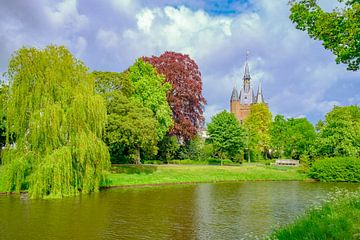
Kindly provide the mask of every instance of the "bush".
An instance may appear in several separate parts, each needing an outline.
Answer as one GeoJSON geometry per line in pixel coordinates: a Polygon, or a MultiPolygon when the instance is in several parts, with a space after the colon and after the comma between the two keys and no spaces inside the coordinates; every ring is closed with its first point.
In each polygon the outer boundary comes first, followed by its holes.
{"type": "Polygon", "coordinates": [[[309,176],[316,179],[327,182],[360,182],[360,159],[353,157],[338,157],[334,158],[328,158],[315,161],[310,169],[309,176]]]}

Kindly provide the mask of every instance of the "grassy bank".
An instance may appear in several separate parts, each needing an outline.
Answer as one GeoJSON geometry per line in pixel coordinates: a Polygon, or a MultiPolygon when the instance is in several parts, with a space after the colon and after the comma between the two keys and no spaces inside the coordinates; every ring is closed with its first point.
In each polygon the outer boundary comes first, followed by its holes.
{"type": "Polygon", "coordinates": [[[3,184],[2,173],[3,175],[2,170],[3,168],[0,164],[0,193],[5,191],[4,186],[3,188],[3,184]]]}
{"type": "Polygon", "coordinates": [[[290,239],[294,240],[315,239],[360,239],[360,192],[351,193],[340,191],[336,195],[330,202],[326,203],[320,208],[314,208],[307,212],[306,215],[300,218],[293,223],[278,230],[269,238],[272,239],[287,240],[290,239]]]}
{"type": "MultiPolygon", "coordinates": [[[[209,182],[232,181],[272,180],[276,181],[285,180],[304,180],[308,179],[307,175],[298,171],[298,168],[294,167],[257,166],[253,165],[229,166],[190,165],[127,165],[125,166],[116,166],[112,167],[109,177],[110,186],[124,186],[141,185],[187,183],[209,182]]],[[[2,180],[0,177],[0,192],[4,192],[2,180]]],[[[2,167],[0,165],[0,176],[1,176],[2,167]]]]}
{"type": "Polygon", "coordinates": [[[237,181],[260,180],[305,180],[309,178],[306,175],[298,171],[298,168],[290,167],[256,166],[252,165],[236,166],[209,166],[203,165],[199,166],[177,165],[163,165],[155,166],[148,165],[144,166],[117,166],[112,168],[112,174],[110,174],[110,186],[126,186],[133,185],[154,184],[177,183],[215,182],[224,181],[237,181]]]}

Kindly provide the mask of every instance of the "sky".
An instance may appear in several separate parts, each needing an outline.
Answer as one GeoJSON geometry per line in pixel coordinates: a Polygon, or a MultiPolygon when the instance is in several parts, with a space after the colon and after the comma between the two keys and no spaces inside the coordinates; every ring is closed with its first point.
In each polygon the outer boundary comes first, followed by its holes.
{"type": "MultiPolygon", "coordinates": [[[[202,74],[203,94],[208,103],[205,108],[205,116],[208,122],[213,115],[225,109],[229,111],[229,100],[234,86],[241,87],[247,50],[251,76],[251,83],[256,91],[260,79],[263,83],[263,93],[273,115],[281,114],[287,117],[305,117],[314,123],[323,118],[325,114],[335,106],[360,105],[360,72],[347,71],[345,65],[335,63],[335,56],[329,51],[324,49],[320,42],[309,38],[307,34],[296,29],[294,24],[289,20],[289,11],[288,0],[206,0],[106,0],[102,1],[90,0],[0,0],[0,72],[5,72],[12,53],[23,46],[43,48],[49,44],[65,45],[76,57],[80,59],[92,70],[121,72],[133,64],[138,57],[145,56],[159,55],[166,51],[173,51],[187,54],[196,61],[202,74]]],[[[330,10],[338,3],[334,0],[323,0],[319,2],[324,9],[330,10]]]]}

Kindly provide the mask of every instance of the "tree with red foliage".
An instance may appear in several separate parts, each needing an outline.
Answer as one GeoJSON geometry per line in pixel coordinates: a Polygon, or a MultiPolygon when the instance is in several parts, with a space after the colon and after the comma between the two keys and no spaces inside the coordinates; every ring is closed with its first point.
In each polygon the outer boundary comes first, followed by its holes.
{"type": "Polygon", "coordinates": [[[196,135],[199,128],[203,126],[204,120],[203,112],[206,101],[202,94],[202,85],[201,74],[195,61],[191,59],[188,55],[167,51],[158,57],[157,56],[147,57],[143,57],[143,59],[153,65],[157,69],[158,73],[165,75],[166,81],[172,85],[173,89],[168,93],[167,98],[169,104],[172,111],[172,115],[174,122],[174,126],[170,131],[170,135],[174,135],[183,140],[188,140],[192,138],[196,135]]]}

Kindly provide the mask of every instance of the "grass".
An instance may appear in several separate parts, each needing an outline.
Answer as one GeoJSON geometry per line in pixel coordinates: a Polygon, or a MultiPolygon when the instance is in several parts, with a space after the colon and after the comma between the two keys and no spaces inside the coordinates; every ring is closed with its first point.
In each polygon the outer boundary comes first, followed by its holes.
{"type": "Polygon", "coordinates": [[[2,174],[3,174],[2,171],[3,168],[0,164],[0,193],[5,191],[5,190],[3,186],[3,182],[2,179],[3,181],[2,174]]]}
{"type": "Polygon", "coordinates": [[[282,228],[274,232],[272,236],[268,237],[271,239],[287,240],[289,239],[296,240],[298,239],[305,240],[340,239],[360,239],[360,192],[352,193],[341,191],[339,191],[331,201],[326,203],[320,208],[314,208],[310,210],[302,217],[297,220],[293,223],[282,228]]]}
{"type": "Polygon", "coordinates": [[[212,166],[200,165],[202,166],[173,165],[145,166],[116,166],[112,168],[112,172],[109,177],[110,182],[110,186],[123,186],[153,184],[186,183],[209,182],[232,181],[272,180],[304,180],[308,179],[307,175],[298,171],[298,168],[294,167],[254,166],[256,165],[232,166],[212,166]]]}

